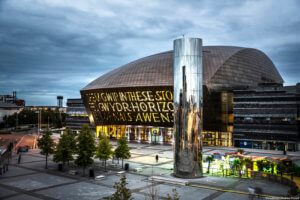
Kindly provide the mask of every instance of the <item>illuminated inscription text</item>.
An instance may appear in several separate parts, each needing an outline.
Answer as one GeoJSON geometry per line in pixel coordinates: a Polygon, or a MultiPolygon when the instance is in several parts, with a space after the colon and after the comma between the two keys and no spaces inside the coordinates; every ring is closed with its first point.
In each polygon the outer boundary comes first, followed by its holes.
{"type": "Polygon", "coordinates": [[[133,88],[127,89],[106,89],[85,93],[84,97],[89,107],[90,112],[93,114],[95,121],[103,125],[116,124],[137,125],[135,124],[144,125],[156,125],[173,126],[173,113],[174,109],[172,88],[163,87],[163,88],[155,88],[131,89],[133,88]]]}

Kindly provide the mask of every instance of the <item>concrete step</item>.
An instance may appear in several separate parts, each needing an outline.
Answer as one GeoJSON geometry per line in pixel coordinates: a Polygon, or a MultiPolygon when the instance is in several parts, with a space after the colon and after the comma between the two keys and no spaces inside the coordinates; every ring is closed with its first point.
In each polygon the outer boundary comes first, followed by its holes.
{"type": "Polygon", "coordinates": [[[154,176],[152,176],[147,179],[150,181],[158,182],[171,183],[169,184],[183,185],[185,186],[189,184],[189,181],[188,180],[172,177],[155,176],[154,176]]]}

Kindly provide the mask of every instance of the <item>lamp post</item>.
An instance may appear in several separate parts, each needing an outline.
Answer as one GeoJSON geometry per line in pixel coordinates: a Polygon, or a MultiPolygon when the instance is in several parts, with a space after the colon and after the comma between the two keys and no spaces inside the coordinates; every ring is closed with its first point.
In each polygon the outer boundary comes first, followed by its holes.
{"type": "Polygon", "coordinates": [[[41,112],[39,109],[38,111],[34,112],[38,114],[37,125],[37,130],[38,128],[37,132],[37,136],[35,138],[34,148],[36,148],[36,142],[38,137],[39,139],[40,133],[40,125],[41,119],[40,121],[41,117],[41,112]]]}
{"type": "Polygon", "coordinates": [[[16,113],[16,131],[18,128],[18,110],[16,113]]]}

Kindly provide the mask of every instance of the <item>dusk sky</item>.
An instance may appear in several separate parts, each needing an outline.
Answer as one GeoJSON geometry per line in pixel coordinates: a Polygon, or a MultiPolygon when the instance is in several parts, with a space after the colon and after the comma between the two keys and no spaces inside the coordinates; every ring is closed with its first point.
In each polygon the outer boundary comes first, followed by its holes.
{"type": "Polygon", "coordinates": [[[208,0],[204,1],[134,0],[127,1],[121,0],[0,0],[0,94],[11,93],[16,90],[19,98],[25,99],[27,105],[56,105],[56,95],[63,95],[64,99],[80,97],[79,90],[96,78],[113,69],[136,59],[153,54],[172,49],[173,40],[183,35],[203,38],[203,45],[225,45],[257,48],[267,54],[274,63],[285,81],[286,86],[300,82],[300,0],[286,0],[282,1],[272,0],[238,0],[216,1],[208,0]]]}

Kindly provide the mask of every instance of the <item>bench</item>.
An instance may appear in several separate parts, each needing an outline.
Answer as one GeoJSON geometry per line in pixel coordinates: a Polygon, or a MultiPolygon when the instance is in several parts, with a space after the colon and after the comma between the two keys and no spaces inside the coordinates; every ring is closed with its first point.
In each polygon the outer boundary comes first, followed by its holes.
{"type": "Polygon", "coordinates": [[[69,173],[71,175],[77,175],[78,173],[78,171],[74,170],[69,170],[68,174],[69,173]]]}
{"type": "Polygon", "coordinates": [[[135,168],[134,171],[137,172],[142,172],[142,168],[135,168]]]}
{"type": "Polygon", "coordinates": [[[95,177],[95,180],[101,180],[105,179],[105,176],[103,175],[99,175],[95,177]]]}
{"type": "Polygon", "coordinates": [[[121,175],[125,174],[125,171],[120,171],[116,173],[118,174],[116,175],[121,175]]]}

